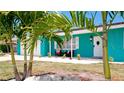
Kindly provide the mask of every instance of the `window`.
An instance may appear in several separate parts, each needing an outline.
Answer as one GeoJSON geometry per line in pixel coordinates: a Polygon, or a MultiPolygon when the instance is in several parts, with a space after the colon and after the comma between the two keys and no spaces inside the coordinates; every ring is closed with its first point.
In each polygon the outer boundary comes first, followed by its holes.
{"type": "MultiPolygon", "coordinates": [[[[79,37],[76,37],[72,39],[72,46],[73,50],[79,49],[79,37]]],[[[71,40],[67,41],[64,41],[62,49],[65,50],[71,50],[71,40]]],[[[54,44],[54,48],[57,49],[59,47],[55,41],[54,44]]]]}

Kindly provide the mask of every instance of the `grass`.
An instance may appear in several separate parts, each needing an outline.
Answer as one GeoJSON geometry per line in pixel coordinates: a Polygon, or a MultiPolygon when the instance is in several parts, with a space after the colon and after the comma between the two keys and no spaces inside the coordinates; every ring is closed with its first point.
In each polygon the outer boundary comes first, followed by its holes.
{"type": "MultiPolygon", "coordinates": [[[[36,75],[43,73],[50,72],[57,72],[72,73],[79,73],[86,72],[97,73],[103,75],[103,64],[78,64],[64,63],[60,63],[44,62],[34,62],[33,67],[33,74],[36,75]]],[[[0,62],[0,80],[8,80],[14,78],[13,70],[13,66],[12,66],[11,62],[0,62]]],[[[110,64],[112,79],[113,80],[124,80],[124,65],[122,64],[110,64]]],[[[18,63],[17,61],[17,65],[20,73],[21,72],[22,74],[23,70],[23,62],[19,61],[18,63]]]]}

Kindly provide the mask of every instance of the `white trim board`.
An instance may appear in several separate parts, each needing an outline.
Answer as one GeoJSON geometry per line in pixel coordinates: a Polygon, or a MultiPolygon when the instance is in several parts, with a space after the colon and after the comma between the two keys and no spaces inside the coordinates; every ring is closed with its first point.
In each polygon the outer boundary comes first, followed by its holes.
{"type": "MultiPolygon", "coordinates": [[[[79,34],[92,33],[94,33],[92,31],[85,29],[81,30],[76,30],[72,31],[73,36],[74,35],[79,34]]],[[[111,29],[120,28],[124,27],[124,24],[117,24],[119,25],[114,25],[109,28],[111,29]]],[[[65,35],[64,32],[58,32],[57,35],[64,36],[65,35]]],[[[102,27],[98,27],[97,32],[102,32],[102,27]]]]}

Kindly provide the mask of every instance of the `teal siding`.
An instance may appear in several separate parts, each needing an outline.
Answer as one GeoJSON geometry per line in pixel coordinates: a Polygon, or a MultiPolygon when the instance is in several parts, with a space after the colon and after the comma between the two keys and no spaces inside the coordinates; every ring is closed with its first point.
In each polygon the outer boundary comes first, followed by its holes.
{"type": "Polygon", "coordinates": [[[40,54],[42,56],[47,56],[48,54],[49,48],[49,44],[47,39],[42,39],[41,42],[40,46],[41,44],[40,49],[41,47],[40,51],[41,49],[40,54]]]}
{"type": "MultiPolygon", "coordinates": [[[[124,44],[123,46],[124,42],[124,28],[119,28],[117,29],[113,29],[109,30],[108,35],[108,54],[110,58],[111,56],[114,60],[115,61],[123,61],[124,63],[124,44]]],[[[74,56],[77,56],[77,54],[80,54],[82,58],[83,57],[93,57],[93,40],[91,43],[90,38],[90,36],[96,36],[96,34],[92,33],[88,33],[86,34],[79,34],[72,36],[75,37],[79,37],[79,49],[75,50],[74,53],[75,53],[74,56]]],[[[49,47],[49,43],[47,39],[43,39],[40,45],[41,50],[40,52],[41,56],[46,56],[48,55],[49,47]]],[[[17,54],[20,55],[21,50],[21,46],[19,38],[17,41],[17,54]]],[[[55,56],[54,41],[52,41],[51,49],[52,56],[55,56]]],[[[102,35],[102,33],[98,33],[101,35],[102,35]]]]}
{"type": "Polygon", "coordinates": [[[82,58],[83,57],[93,57],[93,41],[90,41],[90,36],[96,36],[97,34],[101,35],[103,33],[96,33],[98,34],[92,33],[89,33],[85,34],[80,34],[72,36],[74,37],[79,37],[79,50],[78,48],[75,52],[76,54],[74,55],[80,54],[82,58]]]}
{"type": "Polygon", "coordinates": [[[115,61],[124,61],[124,48],[123,43],[124,41],[123,40],[124,36],[123,38],[124,28],[119,28],[117,29],[113,29],[108,32],[108,53],[110,58],[111,56],[114,60],[115,61]]]}
{"type": "Polygon", "coordinates": [[[51,52],[52,56],[55,56],[55,51],[56,51],[54,47],[54,41],[52,41],[51,44],[51,52]]]}
{"type": "MultiPolygon", "coordinates": [[[[117,29],[112,29],[108,31],[108,54],[110,58],[111,56],[114,60],[115,61],[123,61],[124,63],[124,28],[119,28],[117,29]]],[[[77,56],[78,53],[79,55],[80,53],[81,57],[93,57],[93,40],[91,43],[90,38],[90,36],[96,36],[96,34],[92,33],[89,33],[85,34],[81,34],[73,35],[73,37],[79,37],[79,49],[75,50],[74,52],[74,56],[77,56]]],[[[42,41],[41,39],[40,49],[41,47],[40,52],[41,56],[46,56],[48,55],[49,47],[49,43],[47,39],[43,39],[42,41]]],[[[21,46],[19,38],[17,41],[17,54],[20,55],[21,51],[21,46]]],[[[52,56],[55,56],[54,41],[52,41],[51,50],[52,56]]],[[[101,35],[102,35],[102,33],[98,33],[101,35]]]]}
{"type": "MultiPolygon", "coordinates": [[[[90,33],[86,33],[88,34],[83,34],[73,35],[73,37],[79,37],[79,49],[75,50],[74,51],[74,57],[78,56],[76,55],[79,54],[80,54],[82,58],[83,57],[93,57],[93,41],[90,41],[90,36],[96,36],[96,34],[90,33]]],[[[52,42],[52,55],[54,56],[55,55],[54,42],[52,42]]],[[[100,36],[102,33],[99,33],[100,36]]]]}
{"type": "MultiPolygon", "coordinates": [[[[115,61],[121,61],[119,62],[123,61],[124,63],[124,28],[119,28],[117,29],[112,29],[108,31],[108,55],[109,59],[111,56],[114,60],[115,61]]],[[[82,58],[83,57],[93,57],[93,40],[91,43],[90,38],[90,36],[96,36],[97,34],[92,33],[89,33],[85,34],[79,34],[72,36],[75,37],[79,37],[79,49],[75,50],[74,54],[75,52],[74,56],[77,56],[77,54],[80,54],[82,58]]],[[[52,55],[55,55],[54,42],[52,42],[52,55]]],[[[97,33],[101,35],[103,34],[101,33],[97,33]]]]}
{"type": "Polygon", "coordinates": [[[17,54],[20,55],[21,48],[20,39],[18,39],[17,42],[17,54]]]}
{"type": "Polygon", "coordinates": [[[80,34],[78,35],[74,35],[74,37],[78,36],[79,38],[79,50],[78,48],[76,52],[78,55],[79,53],[81,57],[92,57],[93,55],[93,46],[91,40],[90,42],[90,38],[91,34],[80,34]]]}

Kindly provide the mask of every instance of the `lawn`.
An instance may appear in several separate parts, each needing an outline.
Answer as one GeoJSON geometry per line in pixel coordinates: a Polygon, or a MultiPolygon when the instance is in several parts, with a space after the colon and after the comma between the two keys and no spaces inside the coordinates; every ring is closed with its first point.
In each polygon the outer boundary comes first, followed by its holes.
{"type": "MultiPolygon", "coordinates": [[[[60,63],[44,62],[34,62],[33,67],[33,75],[38,75],[42,73],[53,72],[53,73],[56,72],[72,73],[76,74],[77,73],[87,72],[96,73],[102,75],[103,75],[103,64],[78,64],[64,63],[60,63]]],[[[0,80],[8,80],[14,78],[13,69],[11,62],[0,62],[0,80]]],[[[124,80],[124,65],[122,64],[110,64],[111,68],[112,80],[124,80]]],[[[21,74],[23,71],[23,62],[19,61],[18,61],[17,65],[20,72],[21,74]]]]}

